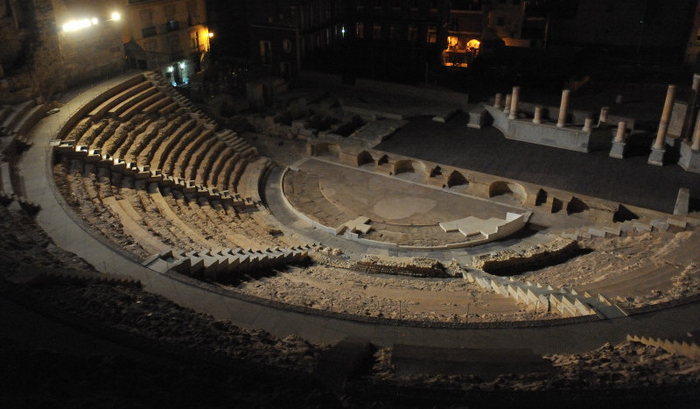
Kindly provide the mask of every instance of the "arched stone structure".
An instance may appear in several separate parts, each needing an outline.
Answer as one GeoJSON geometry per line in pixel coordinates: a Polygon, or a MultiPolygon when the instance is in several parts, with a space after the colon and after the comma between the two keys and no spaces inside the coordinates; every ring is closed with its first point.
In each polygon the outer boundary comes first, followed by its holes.
{"type": "Polygon", "coordinates": [[[416,181],[427,179],[429,176],[429,172],[425,164],[425,163],[408,159],[404,159],[396,161],[392,165],[392,169],[391,174],[395,175],[399,175],[403,173],[412,173],[416,175],[409,178],[416,181]]]}
{"type": "Polygon", "coordinates": [[[414,161],[410,160],[398,160],[393,164],[392,169],[393,174],[396,175],[403,173],[410,172],[415,172],[414,163],[414,161]]]}
{"type": "Polygon", "coordinates": [[[357,156],[357,166],[360,166],[371,163],[374,163],[374,160],[372,156],[367,150],[360,152],[357,156]]]}
{"type": "Polygon", "coordinates": [[[461,173],[455,170],[447,177],[446,185],[449,189],[450,188],[463,185],[467,186],[470,184],[469,183],[466,177],[461,173]]]}
{"type": "Polygon", "coordinates": [[[526,201],[527,197],[527,193],[524,187],[518,183],[502,181],[496,181],[489,186],[489,197],[491,197],[510,194],[522,204],[526,201]]]}

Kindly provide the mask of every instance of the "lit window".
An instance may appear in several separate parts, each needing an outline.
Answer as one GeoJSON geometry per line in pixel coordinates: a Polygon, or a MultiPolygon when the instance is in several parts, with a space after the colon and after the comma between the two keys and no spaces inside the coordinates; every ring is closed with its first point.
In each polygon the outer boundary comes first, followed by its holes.
{"type": "Polygon", "coordinates": [[[437,37],[436,27],[429,27],[427,33],[426,41],[429,43],[436,43],[437,37]]]}
{"type": "Polygon", "coordinates": [[[364,38],[364,26],[363,22],[357,22],[356,25],[356,30],[355,35],[356,33],[356,38],[360,39],[364,38]]]}
{"type": "Polygon", "coordinates": [[[448,36],[447,41],[448,48],[449,47],[453,47],[457,46],[458,42],[458,37],[456,36],[448,36]]]}

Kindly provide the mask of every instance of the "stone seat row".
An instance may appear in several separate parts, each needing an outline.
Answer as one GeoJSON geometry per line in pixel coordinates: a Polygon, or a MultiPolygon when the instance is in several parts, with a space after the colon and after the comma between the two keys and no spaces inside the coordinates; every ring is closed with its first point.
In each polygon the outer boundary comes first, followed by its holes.
{"type": "Polygon", "coordinates": [[[229,245],[264,247],[265,243],[247,237],[252,215],[248,213],[239,214],[234,206],[221,201],[204,198],[188,197],[187,204],[177,203],[177,197],[184,197],[176,191],[161,191],[157,184],[134,179],[119,173],[111,173],[109,169],[90,164],[83,164],[80,160],[64,161],[71,168],[66,174],[66,184],[70,190],[63,193],[77,199],[78,211],[89,219],[101,233],[120,246],[130,242],[138,244],[143,250],[134,249],[130,250],[139,259],[173,247],[190,251],[229,245]]]}
{"type": "Polygon", "coordinates": [[[215,281],[231,281],[241,277],[247,273],[253,273],[257,271],[278,268],[291,264],[299,264],[308,259],[308,250],[312,247],[309,245],[287,248],[270,248],[263,250],[241,249],[233,249],[227,248],[215,250],[183,252],[167,250],[146,260],[142,264],[147,267],[163,273],[173,271],[196,278],[204,278],[215,281]]]}
{"type": "MultiPolygon", "coordinates": [[[[59,146],[59,150],[64,151],[74,144],[76,152],[87,156],[86,161],[97,161],[110,157],[115,158],[124,157],[125,163],[136,161],[139,166],[160,169],[162,173],[194,180],[196,185],[215,185],[220,190],[226,190],[230,187],[225,183],[217,183],[218,172],[211,174],[210,170],[220,171],[231,170],[225,166],[228,159],[236,155],[246,158],[257,158],[257,150],[229,129],[215,134],[215,126],[203,125],[200,120],[177,114],[172,117],[177,125],[172,127],[173,121],[168,121],[164,128],[158,128],[163,123],[139,117],[125,125],[103,119],[95,123],[88,117],[81,120],[70,134],[59,146]],[[190,158],[195,158],[195,165],[187,167],[190,158]],[[204,166],[199,166],[199,160],[204,160],[204,166]],[[119,138],[112,136],[118,134],[119,138]]],[[[240,180],[238,174],[234,179],[234,186],[240,180]]],[[[239,172],[245,168],[238,167],[239,172]]],[[[225,182],[227,178],[220,179],[225,182]]]]}
{"type": "Polygon", "coordinates": [[[31,145],[27,137],[29,130],[45,116],[50,106],[42,103],[40,99],[35,100],[33,99],[14,106],[6,106],[0,107],[0,136],[5,136],[12,137],[13,140],[24,145],[31,145]]]}
{"type": "MultiPolygon", "coordinates": [[[[112,144],[110,149],[104,152],[101,146],[105,146],[106,141],[101,137],[101,145],[76,144],[73,139],[53,141],[57,151],[63,154],[83,159],[87,162],[96,162],[103,166],[109,166],[117,171],[129,171],[137,178],[145,178],[151,181],[164,180],[164,183],[179,185],[188,192],[207,193],[214,196],[216,191],[225,192],[230,189],[236,190],[243,174],[247,168],[245,159],[257,156],[257,151],[231,131],[225,131],[215,135],[212,129],[206,130],[198,126],[195,120],[191,119],[184,122],[166,141],[156,140],[159,145],[157,149],[149,145],[156,137],[156,123],[139,128],[143,131],[133,138],[122,137],[121,143],[112,144]],[[113,156],[109,152],[123,152],[129,160],[113,156]],[[148,147],[149,152],[142,156],[142,150],[148,147]],[[124,146],[125,141],[131,141],[132,146],[124,146]],[[240,165],[239,160],[244,160],[240,165]]],[[[89,119],[77,126],[77,133],[71,134],[74,139],[78,139],[78,134],[87,134],[91,128],[93,133],[114,132],[114,127],[100,123],[95,130],[89,119]]],[[[250,192],[253,197],[258,197],[257,189],[250,189],[248,185],[257,185],[257,180],[253,183],[244,184],[243,190],[250,192]]],[[[258,157],[256,161],[263,164],[261,172],[269,165],[269,161],[258,157]]],[[[89,143],[91,138],[80,137],[79,141],[89,143]]]]}
{"type": "Polygon", "coordinates": [[[609,318],[615,318],[628,315],[618,305],[601,294],[593,295],[587,292],[579,293],[572,289],[555,289],[548,285],[544,286],[539,283],[520,282],[500,277],[489,276],[478,272],[469,272],[465,276],[470,282],[474,282],[487,291],[491,291],[513,299],[537,310],[541,308],[548,312],[555,312],[564,317],[595,316],[602,319],[609,318]]]}
{"type": "Polygon", "coordinates": [[[695,360],[700,360],[700,345],[698,345],[692,337],[690,340],[666,339],[649,337],[634,335],[627,335],[627,340],[631,342],[635,342],[647,345],[659,347],[670,353],[678,355],[682,355],[695,360]]]}
{"type": "Polygon", "coordinates": [[[159,169],[152,170],[149,165],[139,165],[135,162],[127,162],[123,159],[114,158],[107,154],[100,154],[94,151],[89,153],[84,149],[78,151],[72,141],[62,141],[55,147],[58,152],[72,159],[81,159],[88,163],[93,163],[101,167],[106,167],[113,171],[138,180],[143,179],[149,182],[154,182],[165,188],[174,188],[182,190],[185,194],[194,194],[198,196],[205,196],[210,199],[217,199],[242,208],[254,207],[258,204],[249,197],[242,197],[238,192],[232,192],[227,189],[223,190],[198,183],[194,180],[166,174],[159,169]]]}
{"type": "Polygon", "coordinates": [[[187,111],[201,120],[206,123],[215,126],[216,122],[203,112],[196,107],[191,101],[178,92],[174,87],[170,86],[164,78],[159,72],[150,72],[145,75],[158,89],[167,94],[182,107],[187,111]]]}
{"type": "Polygon", "coordinates": [[[89,112],[87,116],[96,121],[107,116],[127,120],[137,113],[166,115],[168,113],[178,110],[180,107],[178,103],[173,101],[171,97],[154,86],[150,81],[143,79],[143,81],[139,82],[123,91],[108,99],[89,112]]]}

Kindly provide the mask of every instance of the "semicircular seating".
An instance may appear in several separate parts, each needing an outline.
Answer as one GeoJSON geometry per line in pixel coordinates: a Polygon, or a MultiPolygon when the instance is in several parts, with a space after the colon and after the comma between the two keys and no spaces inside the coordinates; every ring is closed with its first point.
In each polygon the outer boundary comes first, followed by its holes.
{"type": "Polygon", "coordinates": [[[154,75],[139,75],[115,87],[86,105],[71,118],[60,134],[65,136],[55,149],[59,157],[55,168],[56,180],[68,202],[94,227],[115,244],[130,251],[136,259],[154,262],[160,258],[177,256],[180,267],[189,256],[189,265],[197,265],[207,253],[208,260],[223,259],[206,269],[191,268],[186,273],[211,278],[224,277],[242,269],[269,268],[275,265],[298,261],[306,257],[305,249],[275,250],[287,244],[270,233],[271,229],[264,221],[266,212],[259,193],[260,184],[272,164],[270,160],[259,156],[256,149],[230,130],[220,130],[214,122],[154,75]],[[248,249],[241,252],[234,263],[231,248],[248,249]],[[246,251],[260,254],[246,256],[245,262],[239,260],[246,251]]]}

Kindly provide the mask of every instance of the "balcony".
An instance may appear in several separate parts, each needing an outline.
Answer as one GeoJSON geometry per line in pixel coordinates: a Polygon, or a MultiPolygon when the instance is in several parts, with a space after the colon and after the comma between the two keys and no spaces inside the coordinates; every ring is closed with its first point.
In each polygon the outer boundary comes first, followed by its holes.
{"type": "Polygon", "coordinates": [[[143,28],[142,31],[142,37],[145,38],[152,37],[157,35],[157,31],[155,26],[153,26],[151,27],[143,28]]]}

